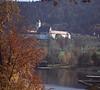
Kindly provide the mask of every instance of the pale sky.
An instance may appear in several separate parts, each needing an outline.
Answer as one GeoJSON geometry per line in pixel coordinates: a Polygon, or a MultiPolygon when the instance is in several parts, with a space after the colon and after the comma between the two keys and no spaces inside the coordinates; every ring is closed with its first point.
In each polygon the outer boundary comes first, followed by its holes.
{"type": "Polygon", "coordinates": [[[24,2],[32,1],[36,2],[37,1],[42,1],[40,0],[16,0],[19,1],[26,1],[24,2]]]}

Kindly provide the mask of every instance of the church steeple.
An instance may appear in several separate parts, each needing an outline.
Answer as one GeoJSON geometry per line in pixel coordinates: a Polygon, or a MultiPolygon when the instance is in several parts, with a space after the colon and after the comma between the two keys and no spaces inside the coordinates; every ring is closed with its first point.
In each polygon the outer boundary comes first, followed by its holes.
{"type": "Polygon", "coordinates": [[[41,20],[38,20],[37,24],[36,22],[37,31],[42,25],[42,24],[41,20]]]}

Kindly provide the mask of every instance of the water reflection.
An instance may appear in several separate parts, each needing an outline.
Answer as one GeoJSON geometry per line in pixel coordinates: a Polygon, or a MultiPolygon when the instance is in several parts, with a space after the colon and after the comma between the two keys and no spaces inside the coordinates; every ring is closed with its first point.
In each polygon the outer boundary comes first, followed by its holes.
{"type": "Polygon", "coordinates": [[[39,70],[39,74],[43,80],[45,84],[50,84],[63,86],[72,87],[76,87],[78,88],[82,87],[78,82],[78,74],[76,70],[73,70],[69,69],[71,70],[65,69],[52,69],[48,70],[39,70]]]}

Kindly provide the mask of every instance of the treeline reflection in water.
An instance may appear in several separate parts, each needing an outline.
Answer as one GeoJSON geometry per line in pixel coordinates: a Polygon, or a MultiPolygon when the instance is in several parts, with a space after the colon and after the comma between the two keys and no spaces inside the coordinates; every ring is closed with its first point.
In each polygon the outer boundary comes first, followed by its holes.
{"type": "Polygon", "coordinates": [[[45,84],[56,85],[68,87],[83,88],[85,87],[81,84],[79,83],[78,82],[79,77],[80,78],[78,74],[77,70],[67,69],[50,69],[46,70],[38,70],[38,72],[42,79],[44,83],[45,84]]]}

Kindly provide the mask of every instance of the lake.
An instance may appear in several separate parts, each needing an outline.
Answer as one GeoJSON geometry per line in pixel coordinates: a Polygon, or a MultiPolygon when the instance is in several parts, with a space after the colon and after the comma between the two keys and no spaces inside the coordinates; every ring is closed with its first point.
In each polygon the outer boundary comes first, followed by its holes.
{"type": "MultiPolygon", "coordinates": [[[[60,90],[65,90],[67,89],[63,89],[67,87],[68,88],[70,88],[66,90],[79,90],[77,89],[82,90],[80,89],[84,90],[83,89],[86,90],[84,89],[85,87],[85,86],[79,83],[78,80],[80,77],[79,76],[79,72],[76,71],[78,70],[72,69],[40,69],[42,70],[38,70],[38,73],[41,78],[42,78],[43,82],[45,85],[45,86],[51,88],[49,87],[54,88],[58,88],[57,90],[59,90],[59,87],[60,88],[64,88],[60,90]],[[73,88],[75,89],[72,89],[73,88]]],[[[57,89],[53,89],[55,90],[57,89]]]]}

